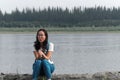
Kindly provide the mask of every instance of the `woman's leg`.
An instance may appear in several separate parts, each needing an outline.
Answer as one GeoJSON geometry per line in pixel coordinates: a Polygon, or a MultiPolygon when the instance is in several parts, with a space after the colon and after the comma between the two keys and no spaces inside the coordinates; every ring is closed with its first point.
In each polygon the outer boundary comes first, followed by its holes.
{"type": "Polygon", "coordinates": [[[43,61],[39,60],[35,60],[35,61],[33,65],[33,80],[38,80],[38,75],[39,77],[41,66],[41,62],[43,61]]]}
{"type": "Polygon", "coordinates": [[[55,68],[54,65],[49,63],[48,60],[47,61],[46,59],[42,61],[44,72],[47,78],[47,79],[51,79],[52,75],[52,73],[53,73],[55,68]]]}

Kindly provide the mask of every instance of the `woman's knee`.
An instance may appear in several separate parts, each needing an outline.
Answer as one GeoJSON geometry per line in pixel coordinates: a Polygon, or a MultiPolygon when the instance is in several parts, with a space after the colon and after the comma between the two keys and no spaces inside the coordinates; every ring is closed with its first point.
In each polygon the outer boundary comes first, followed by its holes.
{"type": "Polygon", "coordinates": [[[35,60],[34,64],[32,64],[37,66],[38,64],[38,66],[41,65],[41,60],[35,60]]]}
{"type": "Polygon", "coordinates": [[[45,68],[49,68],[50,66],[50,65],[48,61],[49,60],[44,59],[42,62],[43,67],[45,68]]]}

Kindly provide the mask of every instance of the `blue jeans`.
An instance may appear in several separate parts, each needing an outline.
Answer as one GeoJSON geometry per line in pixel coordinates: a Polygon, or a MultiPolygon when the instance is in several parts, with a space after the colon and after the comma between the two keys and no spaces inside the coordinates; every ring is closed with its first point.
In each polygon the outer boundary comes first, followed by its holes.
{"type": "Polygon", "coordinates": [[[51,64],[47,61],[49,60],[43,59],[41,60],[35,60],[34,64],[33,65],[33,80],[38,80],[38,76],[46,76],[48,78],[46,79],[51,79],[52,75],[53,71],[54,73],[55,68],[54,64],[51,64]]]}

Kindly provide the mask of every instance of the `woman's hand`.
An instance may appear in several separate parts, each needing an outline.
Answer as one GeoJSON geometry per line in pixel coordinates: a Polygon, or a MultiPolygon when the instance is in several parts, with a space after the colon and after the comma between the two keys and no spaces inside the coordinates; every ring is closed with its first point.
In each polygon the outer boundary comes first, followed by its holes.
{"type": "Polygon", "coordinates": [[[35,58],[36,59],[43,57],[43,53],[44,54],[41,50],[37,51],[33,51],[35,58]]]}
{"type": "Polygon", "coordinates": [[[51,55],[52,55],[52,51],[48,51],[46,56],[42,51],[43,50],[40,50],[38,51],[39,57],[42,57],[46,59],[50,59],[51,55]]]}
{"type": "Polygon", "coordinates": [[[43,57],[42,56],[44,53],[41,51],[43,50],[40,50],[38,51],[39,57],[43,57]]]}

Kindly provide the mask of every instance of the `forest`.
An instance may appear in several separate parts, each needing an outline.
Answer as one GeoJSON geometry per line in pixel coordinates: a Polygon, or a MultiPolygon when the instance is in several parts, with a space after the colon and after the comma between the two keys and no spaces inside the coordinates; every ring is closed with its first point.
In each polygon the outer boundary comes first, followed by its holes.
{"type": "Polygon", "coordinates": [[[120,10],[119,6],[118,8],[112,7],[114,8],[109,8],[98,6],[97,7],[85,8],[79,7],[75,7],[72,9],[68,9],[70,8],[63,9],[59,7],[51,7],[45,8],[41,10],[40,8],[38,9],[33,8],[33,9],[26,8],[21,11],[17,8],[13,11],[10,13],[5,12],[4,14],[0,9],[0,27],[8,27],[6,28],[13,27],[45,27],[77,27],[104,27],[115,26],[119,26],[120,24],[120,10]]]}

